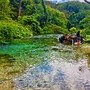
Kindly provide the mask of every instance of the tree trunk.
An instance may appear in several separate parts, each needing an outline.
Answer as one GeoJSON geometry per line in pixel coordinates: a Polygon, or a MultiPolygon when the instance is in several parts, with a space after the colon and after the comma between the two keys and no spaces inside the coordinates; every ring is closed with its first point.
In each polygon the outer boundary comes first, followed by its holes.
{"type": "Polygon", "coordinates": [[[21,8],[22,0],[19,0],[18,8],[17,17],[18,20],[18,16],[22,15],[21,14],[21,8]]]}
{"type": "Polygon", "coordinates": [[[45,19],[47,23],[47,14],[46,7],[44,1],[45,0],[42,0],[42,4],[44,11],[45,19]]]}
{"type": "Polygon", "coordinates": [[[86,0],[83,0],[87,3],[90,4],[90,2],[86,0]]]}

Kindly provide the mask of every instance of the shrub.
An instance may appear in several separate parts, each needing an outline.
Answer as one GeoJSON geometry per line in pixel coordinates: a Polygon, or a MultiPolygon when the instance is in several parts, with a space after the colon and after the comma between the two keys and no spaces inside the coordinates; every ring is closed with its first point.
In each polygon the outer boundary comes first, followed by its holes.
{"type": "Polygon", "coordinates": [[[32,35],[32,32],[26,28],[15,22],[5,22],[1,21],[0,24],[0,34],[1,38],[5,38],[9,39],[14,38],[20,38],[30,36],[32,35]]]}
{"type": "Polygon", "coordinates": [[[73,27],[71,28],[70,29],[71,34],[72,33],[76,33],[76,29],[77,28],[73,27]]]}
{"type": "Polygon", "coordinates": [[[42,34],[42,28],[40,27],[40,23],[36,20],[34,16],[30,15],[32,16],[22,16],[24,17],[19,16],[18,21],[20,23],[24,25],[24,26],[28,26],[28,30],[29,29],[31,29],[34,35],[42,34]],[[29,28],[29,27],[30,27],[31,28],[29,28]]]}
{"type": "Polygon", "coordinates": [[[61,28],[61,27],[54,24],[49,24],[45,25],[45,27],[43,29],[43,34],[57,34],[60,33],[58,34],[64,33],[68,33],[68,30],[61,28]]]}

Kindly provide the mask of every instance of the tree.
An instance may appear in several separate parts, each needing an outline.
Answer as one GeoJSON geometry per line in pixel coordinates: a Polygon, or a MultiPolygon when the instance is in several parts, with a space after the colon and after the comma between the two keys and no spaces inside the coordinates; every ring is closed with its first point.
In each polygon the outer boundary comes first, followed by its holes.
{"type": "Polygon", "coordinates": [[[90,15],[87,15],[85,18],[80,21],[79,25],[82,30],[83,30],[84,34],[90,35],[90,15]]]}
{"type": "Polygon", "coordinates": [[[10,14],[10,9],[9,4],[9,0],[0,0],[0,21],[1,19],[5,19],[11,16],[9,16],[10,14]]]}
{"type": "Polygon", "coordinates": [[[20,17],[21,12],[21,8],[22,0],[19,0],[18,8],[17,17],[17,19],[19,15],[20,17]]]}
{"type": "Polygon", "coordinates": [[[47,13],[45,4],[43,0],[42,0],[42,4],[44,11],[45,19],[47,23],[47,13]]]}

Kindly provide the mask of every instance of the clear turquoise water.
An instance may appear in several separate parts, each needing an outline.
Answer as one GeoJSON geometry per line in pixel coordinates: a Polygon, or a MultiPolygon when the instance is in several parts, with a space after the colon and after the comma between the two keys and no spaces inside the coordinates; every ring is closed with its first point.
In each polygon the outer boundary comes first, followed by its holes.
{"type": "Polygon", "coordinates": [[[4,90],[6,88],[8,89],[6,90],[39,90],[37,89],[42,90],[90,90],[90,74],[89,61],[89,57],[87,53],[83,52],[82,48],[83,46],[82,44],[80,49],[77,49],[75,45],[74,46],[70,45],[63,45],[58,42],[58,35],[49,35],[47,36],[37,36],[32,38],[19,40],[13,40],[9,41],[9,44],[5,45],[0,45],[0,74],[1,72],[0,81],[0,89],[2,86],[2,89],[0,90],[4,90]],[[13,84],[13,88],[12,85],[12,84],[4,86],[5,85],[4,82],[8,83],[7,82],[7,81],[15,83],[13,84]],[[12,88],[11,89],[10,88],[11,86],[12,88]]]}

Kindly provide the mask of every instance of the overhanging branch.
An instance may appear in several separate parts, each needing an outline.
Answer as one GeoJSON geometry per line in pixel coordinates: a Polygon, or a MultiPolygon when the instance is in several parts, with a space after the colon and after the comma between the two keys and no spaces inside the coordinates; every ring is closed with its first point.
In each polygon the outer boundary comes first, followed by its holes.
{"type": "Polygon", "coordinates": [[[83,0],[87,3],[90,4],[90,1],[86,0],[83,0]]]}

